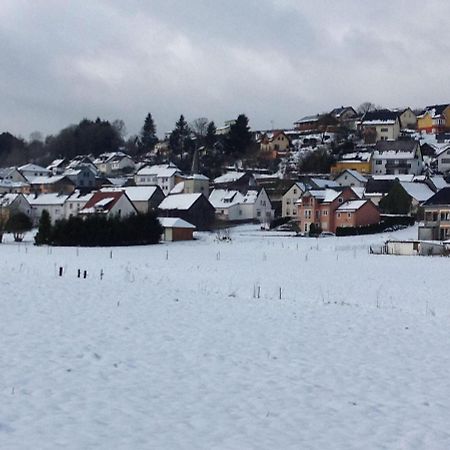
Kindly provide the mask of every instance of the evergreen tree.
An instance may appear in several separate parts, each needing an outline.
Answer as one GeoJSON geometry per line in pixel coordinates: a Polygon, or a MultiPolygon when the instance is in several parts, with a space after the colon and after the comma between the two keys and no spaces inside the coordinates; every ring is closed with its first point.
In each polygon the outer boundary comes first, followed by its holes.
{"type": "Polygon", "coordinates": [[[173,153],[174,154],[183,157],[183,153],[189,150],[192,146],[192,142],[190,136],[191,131],[183,115],[180,115],[180,119],[176,122],[175,127],[170,136],[169,141],[169,146],[173,153]]]}
{"type": "Polygon", "coordinates": [[[213,121],[212,121],[208,123],[208,124],[205,137],[205,144],[208,149],[212,149],[217,141],[216,131],[216,127],[213,121]]]}
{"type": "Polygon", "coordinates": [[[235,123],[231,125],[229,134],[225,144],[226,153],[227,153],[235,158],[239,158],[245,155],[251,145],[252,140],[250,131],[250,127],[248,125],[249,120],[246,115],[240,114],[237,119],[235,123]]]}
{"type": "Polygon", "coordinates": [[[35,237],[35,245],[48,245],[51,243],[52,227],[51,223],[50,216],[47,210],[43,210],[39,221],[38,232],[35,237]]]}
{"type": "Polygon", "coordinates": [[[384,213],[389,214],[409,214],[411,209],[411,205],[412,199],[403,188],[397,179],[389,192],[385,197],[380,200],[379,205],[380,210],[384,213]]]}
{"type": "Polygon", "coordinates": [[[158,140],[156,133],[156,126],[152,117],[151,113],[148,113],[145,119],[143,127],[140,134],[139,147],[141,152],[145,153],[153,151],[156,144],[157,144],[158,140]]]}

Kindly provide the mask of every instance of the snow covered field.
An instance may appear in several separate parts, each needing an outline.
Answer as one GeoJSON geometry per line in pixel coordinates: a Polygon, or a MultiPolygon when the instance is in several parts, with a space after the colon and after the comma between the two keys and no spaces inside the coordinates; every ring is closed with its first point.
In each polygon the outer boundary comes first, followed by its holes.
{"type": "MultiPolygon", "coordinates": [[[[232,243],[214,242],[215,235],[202,234],[197,242],[113,249],[105,248],[42,248],[9,242],[0,245],[0,449],[432,449],[450,449],[450,304],[449,287],[450,258],[377,256],[368,254],[368,244],[383,242],[387,235],[318,239],[298,238],[263,232],[248,226],[233,230],[232,243]],[[86,279],[77,278],[77,269],[89,271],[86,279]],[[64,276],[58,277],[58,267],[64,267],[64,276]]],[[[388,235],[393,237],[416,237],[417,229],[413,228],[388,235]]]]}

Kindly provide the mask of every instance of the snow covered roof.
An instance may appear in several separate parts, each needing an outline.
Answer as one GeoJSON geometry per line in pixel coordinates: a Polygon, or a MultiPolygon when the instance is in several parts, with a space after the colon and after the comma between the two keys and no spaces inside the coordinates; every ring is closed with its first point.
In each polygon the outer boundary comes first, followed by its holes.
{"type": "Polygon", "coordinates": [[[37,196],[34,194],[30,194],[25,196],[30,205],[34,206],[57,205],[63,205],[70,195],[63,194],[61,195],[57,193],[44,193],[46,194],[41,194],[37,196]]]}
{"type": "Polygon", "coordinates": [[[68,201],[75,202],[86,203],[91,199],[94,194],[94,192],[83,194],[78,190],[76,190],[69,196],[68,201]]]}
{"type": "Polygon", "coordinates": [[[41,166],[29,163],[19,167],[18,170],[22,171],[28,171],[39,172],[48,173],[51,171],[41,166]]]}
{"type": "Polygon", "coordinates": [[[127,186],[125,187],[118,188],[116,187],[111,187],[102,188],[100,192],[125,192],[126,194],[132,202],[149,201],[154,194],[159,188],[156,186],[127,186]]]}
{"type": "Polygon", "coordinates": [[[342,161],[348,162],[352,161],[359,162],[369,162],[372,156],[372,152],[370,151],[365,151],[363,152],[355,152],[349,153],[342,155],[341,160],[342,161]]]}
{"type": "Polygon", "coordinates": [[[408,194],[413,198],[419,202],[423,202],[427,200],[432,197],[434,193],[429,187],[429,186],[424,183],[414,182],[400,182],[401,185],[408,194]]]}
{"type": "Polygon", "coordinates": [[[159,222],[160,222],[162,227],[165,228],[175,228],[192,229],[196,229],[196,227],[192,224],[180,218],[162,217],[158,217],[159,222]]]}
{"type": "Polygon", "coordinates": [[[191,194],[179,194],[169,195],[163,200],[159,206],[159,209],[164,210],[170,210],[174,209],[183,210],[189,210],[192,206],[203,194],[199,193],[193,193],[191,194]]]}
{"type": "Polygon", "coordinates": [[[66,179],[67,182],[72,183],[69,179],[64,176],[66,175],[60,175],[58,176],[47,176],[27,177],[27,178],[31,185],[32,184],[37,184],[41,185],[46,184],[54,184],[64,179],[66,179]]]}
{"type": "Polygon", "coordinates": [[[318,178],[314,178],[316,177],[310,179],[318,188],[326,188],[339,187],[339,184],[337,183],[333,180],[318,178]]]}
{"type": "Polygon", "coordinates": [[[140,169],[137,173],[137,175],[148,176],[152,176],[168,178],[173,177],[176,173],[180,173],[180,170],[176,166],[164,164],[165,165],[160,165],[146,166],[140,169]]]}
{"type": "Polygon", "coordinates": [[[225,183],[229,183],[237,181],[242,178],[245,174],[245,172],[227,172],[227,173],[214,179],[214,183],[218,184],[225,183]]]}
{"type": "Polygon", "coordinates": [[[444,187],[448,187],[450,186],[445,180],[443,176],[432,176],[434,177],[430,177],[430,180],[437,190],[443,189],[444,187]]]}
{"type": "Polygon", "coordinates": [[[211,204],[212,204],[214,208],[228,208],[235,205],[239,204],[243,202],[244,196],[240,192],[236,190],[219,189],[215,189],[210,193],[209,200],[211,204]]]}
{"type": "Polygon", "coordinates": [[[357,180],[362,183],[366,183],[367,182],[367,178],[365,177],[357,171],[352,169],[346,169],[337,177],[335,178],[339,178],[343,173],[347,173],[354,177],[357,180]]]}
{"type": "Polygon", "coordinates": [[[364,195],[365,191],[365,187],[357,187],[353,186],[350,188],[358,197],[358,198],[362,199],[364,195]]]}
{"type": "Polygon", "coordinates": [[[337,211],[355,211],[359,209],[370,200],[351,200],[346,202],[345,202],[337,208],[337,211]]]}
{"type": "Polygon", "coordinates": [[[2,207],[6,208],[10,206],[17,198],[17,197],[22,194],[11,193],[7,193],[2,196],[0,196],[0,207],[2,207]]]}
{"type": "Polygon", "coordinates": [[[394,181],[397,179],[400,181],[408,182],[412,182],[413,181],[415,176],[412,174],[397,174],[395,175],[372,175],[372,180],[394,181]]]}
{"type": "Polygon", "coordinates": [[[393,125],[398,119],[399,112],[384,109],[382,110],[370,111],[365,114],[362,119],[363,125],[393,125]]]}
{"type": "Polygon", "coordinates": [[[171,194],[179,194],[183,193],[185,185],[185,183],[186,182],[182,181],[178,183],[172,188],[172,190],[168,193],[171,194]]]}
{"type": "Polygon", "coordinates": [[[89,200],[84,207],[80,212],[83,213],[95,213],[102,212],[106,213],[110,211],[120,198],[125,195],[122,191],[118,192],[108,192],[97,191],[93,195],[89,200]]]}

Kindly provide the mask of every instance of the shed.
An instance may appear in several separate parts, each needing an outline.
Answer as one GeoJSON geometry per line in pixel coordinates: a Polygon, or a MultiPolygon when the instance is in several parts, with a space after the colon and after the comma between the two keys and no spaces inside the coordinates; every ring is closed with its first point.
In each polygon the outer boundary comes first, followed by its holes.
{"type": "Polygon", "coordinates": [[[196,228],[194,225],[180,218],[172,217],[160,217],[158,219],[162,226],[164,230],[164,241],[172,241],[193,240],[193,233],[196,228]]]}

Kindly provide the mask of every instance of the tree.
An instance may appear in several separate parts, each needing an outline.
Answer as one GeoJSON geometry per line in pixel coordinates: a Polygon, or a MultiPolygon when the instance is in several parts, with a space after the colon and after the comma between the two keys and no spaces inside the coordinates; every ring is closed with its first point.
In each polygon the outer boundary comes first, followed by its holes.
{"type": "Polygon", "coordinates": [[[31,220],[28,215],[22,212],[18,212],[9,218],[6,224],[5,230],[10,233],[13,233],[14,239],[17,242],[22,242],[25,232],[32,230],[32,224],[31,220]]]}
{"type": "Polygon", "coordinates": [[[387,195],[380,200],[379,205],[380,210],[384,213],[389,214],[410,214],[412,200],[411,198],[397,179],[387,195]]]}
{"type": "Polygon", "coordinates": [[[7,220],[5,213],[4,215],[1,206],[0,208],[0,244],[2,241],[3,237],[3,233],[4,233],[7,220]]]}
{"type": "Polygon", "coordinates": [[[229,134],[226,140],[225,147],[225,152],[235,158],[239,158],[246,155],[245,154],[251,145],[252,140],[250,131],[250,127],[248,126],[249,120],[245,114],[240,114],[237,118],[236,122],[231,125],[229,134]]]}
{"type": "Polygon", "coordinates": [[[193,132],[197,139],[201,141],[206,137],[207,132],[209,123],[208,124],[208,119],[204,117],[202,117],[195,119],[191,124],[191,128],[193,132]]]}
{"type": "Polygon", "coordinates": [[[215,123],[212,121],[208,123],[205,138],[205,145],[208,149],[212,149],[217,141],[216,128],[215,123]]]}
{"type": "Polygon", "coordinates": [[[364,102],[358,106],[357,111],[360,115],[363,115],[368,112],[373,111],[377,108],[376,107],[374,103],[367,101],[365,102],[364,102]]]}
{"type": "Polygon", "coordinates": [[[176,123],[174,129],[171,133],[169,139],[169,147],[179,166],[181,170],[188,170],[190,165],[193,152],[195,148],[194,142],[191,138],[191,130],[182,114],[179,119],[176,123]]]}
{"type": "Polygon", "coordinates": [[[139,146],[142,153],[145,153],[153,151],[158,140],[156,133],[156,127],[153,118],[149,112],[145,119],[143,127],[140,134],[139,146]]]}
{"type": "Polygon", "coordinates": [[[43,210],[39,221],[38,232],[35,237],[35,245],[49,245],[51,242],[52,228],[50,216],[48,210],[43,210]]]}

